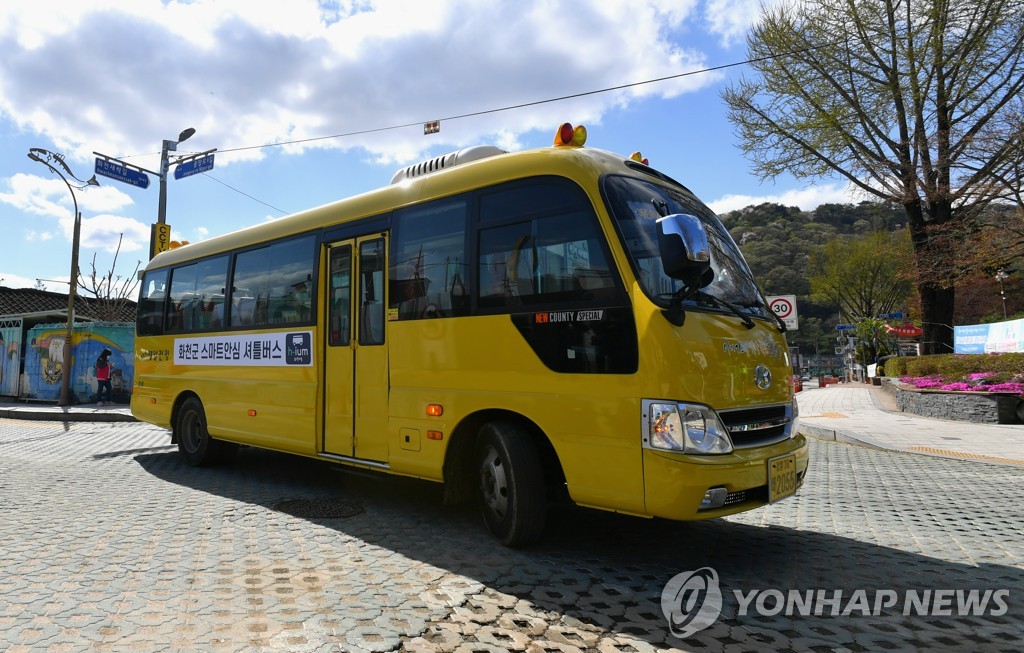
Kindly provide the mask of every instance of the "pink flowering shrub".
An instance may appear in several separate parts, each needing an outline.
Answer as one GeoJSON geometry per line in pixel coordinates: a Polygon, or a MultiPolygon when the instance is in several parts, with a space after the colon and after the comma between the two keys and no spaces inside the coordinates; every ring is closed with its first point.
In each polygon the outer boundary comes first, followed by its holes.
{"type": "Polygon", "coordinates": [[[938,389],[946,391],[970,391],[1009,394],[1018,394],[1024,396],[1024,381],[1014,381],[989,384],[984,382],[991,374],[972,375],[967,376],[968,381],[957,381],[951,382],[944,380],[938,375],[919,377],[900,377],[900,381],[914,386],[919,389],[938,389]]]}
{"type": "Polygon", "coordinates": [[[1024,353],[999,353],[1001,354],[937,355],[889,359],[885,364],[893,376],[897,376],[900,381],[919,389],[936,389],[948,391],[964,391],[1024,395],[1024,353]]]}
{"type": "Polygon", "coordinates": [[[954,391],[968,391],[974,389],[969,383],[960,382],[939,386],[941,390],[954,391]]]}

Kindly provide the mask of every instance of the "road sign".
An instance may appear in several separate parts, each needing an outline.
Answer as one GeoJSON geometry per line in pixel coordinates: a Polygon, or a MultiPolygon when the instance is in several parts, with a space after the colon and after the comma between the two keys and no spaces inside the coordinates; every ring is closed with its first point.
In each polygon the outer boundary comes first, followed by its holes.
{"type": "Polygon", "coordinates": [[[214,155],[210,154],[205,156],[193,159],[180,164],[175,168],[174,177],[177,180],[200,173],[205,172],[214,168],[214,155]]]}
{"type": "Polygon", "coordinates": [[[840,324],[835,326],[835,329],[841,331],[852,330],[856,329],[856,325],[850,324],[840,324]]]}
{"type": "Polygon", "coordinates": [[[105,159],[97,158],[95,161],[95,173],[104,176],[132,185],[145,189],[149,186],[150,180],[147,173],[129,168],[117,162],[105,159]]]}
{"type": "Polygon", "coordinates": [[[165,223],[155,223],[151,225],[151,244],[152,250],[150,253],[150,258],[154,257],[161,252],[170,249],[170,242],[171,226],[165,223]]]}
{"type": "Polygon", "coordinates": [[[889,313],[881,315],[881,319],[899,319],[907,317],[907,313],[889,313]]]}
{"type": "Polygon", "coordinates": [[[787,329],[794,330],[798,328],[798,322],[796,302],[796,298],[793,294],[783,296],[770,296],[766,297],[770,308],[785,324],[787,329]]]}

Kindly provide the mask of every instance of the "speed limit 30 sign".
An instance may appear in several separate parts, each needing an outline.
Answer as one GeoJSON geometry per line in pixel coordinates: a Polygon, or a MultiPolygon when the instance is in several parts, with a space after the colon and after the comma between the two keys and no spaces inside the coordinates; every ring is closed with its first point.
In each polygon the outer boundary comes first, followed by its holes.
{"type": "Polygon", "coordinates": [[[780,296],[766,296],[770,308],[785,324],[787,329],[794,330],[798,328],[798,319],[796,301],[795,295],[784,295],[780,296]]]}

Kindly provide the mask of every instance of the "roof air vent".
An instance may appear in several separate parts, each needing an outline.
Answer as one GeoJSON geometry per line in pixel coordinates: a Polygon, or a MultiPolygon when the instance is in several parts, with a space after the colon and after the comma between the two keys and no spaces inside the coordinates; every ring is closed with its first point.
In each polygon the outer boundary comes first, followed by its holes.
{"type": "Polygon", "coordinates": [[[508,152],[492,145],[481,145],[467,148],[442,155],[398,170],[394,175],[391,181],[392,184],[422,176],[466,163],[501,154],[508,152]]]}

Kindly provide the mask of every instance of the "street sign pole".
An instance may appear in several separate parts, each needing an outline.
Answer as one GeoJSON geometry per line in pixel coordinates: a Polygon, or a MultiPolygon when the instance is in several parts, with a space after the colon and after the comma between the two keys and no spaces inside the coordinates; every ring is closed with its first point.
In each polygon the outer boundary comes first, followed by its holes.
{"type": "Polygon", "coordinates": [[[176,151],[178,141],[167,140],[163,140],[161,152],[159,180],[160,185],[159,190],[158,213],[157,224],[163,226],[166,222],[167,194],[167,174],[169,167],[168,153],[172,151],[176,151]]]}

